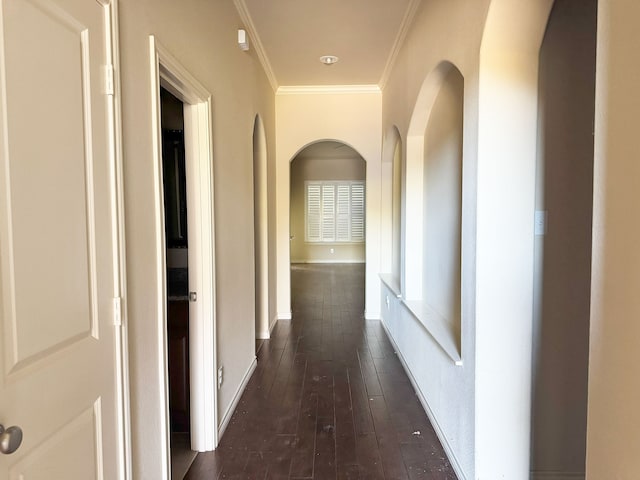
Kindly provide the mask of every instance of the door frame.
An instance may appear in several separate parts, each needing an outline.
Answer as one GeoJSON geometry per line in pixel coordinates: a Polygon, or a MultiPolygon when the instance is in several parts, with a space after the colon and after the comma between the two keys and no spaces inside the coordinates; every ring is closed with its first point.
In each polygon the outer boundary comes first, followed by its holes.
{"type": "Polygon", "coordinates": [[[98,0],[105,10],[106,22],[108,32],[106,59],[111,68],[106,70],[106,83],[112,82],[110,95],[107,87],[109,123],[109,141],[111,162],[110,180],[113,194],[111,199],[113,247],[114,269],[115,274],[113,287],[114,297],[115,349],[116,391],[118,406],[119,457],[118,468],[120,479],[133,479],[132,466],[129,356],[127,304],[125,220],[123,166],[123,149],[120,70],[119,23],[118,0],[98,0]]]}
{"type": "Polygon", "coordinates": [[[152,120],[155,172],[155,220],[159,227],[156,233],[156,253],[158,313],[158,338],[161,363],[161,389],[164,393],[160,400],[165,414],[162,428],[164,439],[163,453],[166,467],[170,470],[170,439],[167,338],[166,242],[164,224],[164,206],[162,164],[160,90],[162,86],[184,103],[185,141],[185,158],[188,187],[189,221],[195,220],[193,228],[197,235],[189,237],[189,277],[197,279],[197,303],[190,305],[190,312],[195,305],[197,315],[189,320],[191,440],[191,449],[199,451],[210,451],[215,449],[218,443],[217,392],[215,380],[217,371],[215,289],[214,221],[212,117],[212,97],[205,87],[199,82],[151,35],[149,39],[151,68],[152,120]]]}

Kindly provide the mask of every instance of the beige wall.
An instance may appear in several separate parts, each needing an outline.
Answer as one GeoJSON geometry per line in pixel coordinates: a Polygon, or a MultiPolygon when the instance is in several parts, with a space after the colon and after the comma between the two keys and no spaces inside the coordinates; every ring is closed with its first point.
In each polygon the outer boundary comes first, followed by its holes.
{"type": "Polygon", "coordinates": [[[595,92],[595,59],[597,2],[593,0],[556,0],[542,46],[540,56],[539,136],[536,211],[548,211],[546,235],[536,237],[534,311],[532,441],[532,469],[535,478],[548,478],[541,475],[564,474],[584,475],[585,466],[591,263],[591,234],[593,190],[593,127],[595,92]]]}
{"type": "Polygon", "coordinates": [[[424,235],[423,300],[438,312],[453,328],[459,343],[460,323],[461,237],[462,186],[463,120],[464,80],[458,69],[452,69],[444,79],[431,113],[425,135],[424,182],[424,235]]]}
{"type": "Polygon", "coordinates": [[[640,443],[640,363],[638,359],[638,345],[640,337],[640,295],[640,256],[637,251],[640,240],[640,217],[634,213],[639,202],[640,146],[638,139],[638,119],[640,115],[640,97],[638,93],[640,34],[637,23],[640,16],[640,3],[632,0],[599,0],[598,9],[594,190],[592,275],[587,446],[587,480],[611,479],[630,480],[638,478],[640,459],[638,447],[640,443]]]}
{"type": "Polygon", "coordinates": [[[291,318],[290,285],[290,190],[290,162],[304,147],[322,140],[334,140],[347,144],[359,153],[366,160],[366,272],[365,313],[368,318],[379,318],[380,295],[378,278],[380,259],[380,230],[381,114],[381,95],[379,91],[364,91],[356,93],[349,91],[336,90],[332,91],[310,93],[302,91],[280,93],[276,96],[277,134],[277,162],[275,183],[270,184],[276,190],[277,270],[278,317],[284,319],[291,318]]]}
{"type": "MultiPolygon", "coordinates": [[[[475,182],[474,174],[477,154],[479,49],[489,1],[474,2],[450,1],[422,2],[383,93],[383,128],[386,140],[384,162],[392,162],[396,140],[392,132],[397,127],[402,139],[403,172],[402,248],[403,292],[406,296],[413,286],[422,295],[422,260],[416,260],[416,249],[422,251],[424,194],[423,189],[424,137],[431,108],[442,83],[431,85],[438,67],[446,60],[459,69],[464,79],[463,159],[465,163],[463,201],[470,204],[463,214],[462,228],[467,240],[462,245],[462,254],[466,261],[462,266],[462,289],[467,292],[462,302],[463,340],[461,350],[464,366],[456,366],[414,315],[400,302],[390,308],[384,305],[386,298],[393,299],[394,293],[383,288],[383,319],[407,364],[420,391],[427,402],[437,427],[445,440],[445,447],[461,478],[474,479],[475,423],[474,376],[475,372],[474,264],[475,182]],[[411,196],[412,182],[420,183],[418,198],[411,196]],[[418,279],[410,271],[419,262],[418,279]],[[417,148],[413,140],[407,141],[409,135],[418,135],[417,148]],[[408,231],[417,223],[416,232],[408,231]]],[[[384,181],[391,193],[392,168],[388,168],[384,181]]]]}
{"type": "Polygon", "coordinates": [[[365,180],[366,162],[354,151],[345,145],[344,149],[351,150],[351,157],[347,151],[344,158],[321,158],[304,156],[304,151],[291,162],[291,237],[291,263],[329,263],[333,262],[346,263],[361,263],[365,261],[365,243],[354,243],[354,244],[335,242],[323,244],[306,243],[305,238],[305,182],[313,180],[331,181],[336,180],[365,180]]]}
{"type": "Polygon", "coordinates": [[[254,305],[252,135],[255,114],[260,113],[265,125],[269,153],[273,159],[275,114],[273,93],[254,54],[241,52],[236,44],[237,29],[241,24],[232,2],[218,2],[154,0],[120,0],[120,32],[125,182],[125,198],[128,290],[127,305],[129,327],[132,430],[134,478],[159,479],[166,460],[164,456],[162,428],[166,413],[161,408],[163,369],[160,344],[162,319],[158,318],[158,299],[156,295],[156,262],[155,239],[160,227],[155,220],[153,147],[152,143],[149,38],[150,33],[201,83],[211,92],[213,100],[213,128],[216,249],[218,353],[218,364],[224,367],[224,383],[218,392],[220,418],[227,409],[254,357],[254,305]]]}

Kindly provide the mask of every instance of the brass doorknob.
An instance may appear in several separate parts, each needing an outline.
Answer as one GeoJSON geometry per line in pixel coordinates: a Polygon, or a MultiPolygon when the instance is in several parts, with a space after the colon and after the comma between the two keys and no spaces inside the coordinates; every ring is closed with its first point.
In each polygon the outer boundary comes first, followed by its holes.
{"type": "Polygon", "coordinates": [[[23,433],[20,427],[16,426],[12,426],[6,429],[0,423],[0,453],[5,454],[11,454],[15,452],[20,446],[22,442],[23,437],[23,433]]]}

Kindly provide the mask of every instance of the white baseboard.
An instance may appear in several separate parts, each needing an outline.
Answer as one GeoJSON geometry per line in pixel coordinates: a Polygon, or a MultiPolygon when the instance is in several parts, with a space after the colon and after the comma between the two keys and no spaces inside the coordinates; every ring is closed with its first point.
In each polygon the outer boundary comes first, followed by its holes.
{"type": "Polygon", "coordinates": [[[380,314],[369,314],[369,313],[365,311],[364,316],[365,319],[368,320],[380,320],[381,322],[380,314]]]}
{"type": "Polygon", "coordinates": [[[263,340],[267,340],[271,338],[271,335],[274,328],[278,320],[278,316],[274,317],[269,326],[267,330],[259,332],[257,332],[256,337],[258,339],[263,340]]]}
{"type": "Polygon", "coordinates": [[[291,260],[291,264],[364,264],[367,262],[364,260],[354,260],[344,259],[342,260],[291,260]]]}
{"type": "Polygon", "coordinates": [[[585,472],[569,472],[547,471],[532,471],[530,479],[533,480],[585,480],[585,472]]]}
{"type": "Polygon", "coordinates": [[[291,320],[292,318],[292,312],[290,311],[287,313],[278,313],[277,318],[277,320],[291,320]]]}
{"type": "Polygon", "coordinates": [[[223,416],[218,429],[218,442],[221,439],[231,419],[241,397],[251,376],[255,370],[257,365],[257,360],[255,356],[244,376],[229,406],[223,416]]]}
{"type": "Polygon", "coordinates": [[[389,331],[385,323],[381,319],[381,324],[397,355],[424,409],[451,464],[451,465],[459,480],[469,480],[461,466],[446,436],[440,426],[428,402],[417,383],[402,354],[389,331]]]}

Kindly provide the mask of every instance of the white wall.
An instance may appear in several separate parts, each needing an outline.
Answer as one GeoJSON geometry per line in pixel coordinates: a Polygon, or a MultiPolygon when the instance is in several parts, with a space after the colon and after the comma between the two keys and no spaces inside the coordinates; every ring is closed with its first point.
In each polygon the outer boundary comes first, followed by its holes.
{"type": "Polygon", "coordinates": [[[475,421],[476,467],[475,475],[479,478],[526,479],[530,473],[530,441],[533,279],[533,224],[537,135],[538,95],[538,67],[539,51],[552,1],[523,2],[516,0],[492,0],[480,53],[480,79],[477,194],[476,282],[476,417],[475,421]]]}
{"type": "Polygon", "coordinates": [[[237,28],[241,23],[231,2],[217,2],[154,0],[120,0],[120,33],[125,181],[125,199],[128,291],[127,302],[130,342],[131,401],[134,479],[160,479],[166,462],[162,424],[167,420],[159,399],[164,393],[162,381],[164,375],[159,342],[162,324],[157,312],[155,237],[161,226],[155,222],[149,35],[153,35],[190,73],[212,93],[215,190],[215,209],[217,289],[218,363],[224,367],[224,383],[219,391],[219,418],[227,409],[254,357],[254,301],[252,143],[253,124],[256,113],[260,113],[265,125],[270,155],[274,145],[274,95],[254,54],[241,52],[236,45],[237,28]]]}
{"type": "Polygon", "coordinates": [[[436,310],[452,327],[456,336],[460,334],[461,278],[461,230],[462,196],[463,112],[464,80],[457,69],[451,69],[444,79],[431,113],[425,134],[424,185],[423,255],[424,259],[423,274],[423,291],[422,300],[436,310]]]}
{"type": "MultiPolygon", "coordinates": [[[[461,305],[462,343],[460,349],[463,365],[457,366],[412,313],[389,289],[382,287],[382,318],[412,374],[420,394],[428,404],[435,426],[440,432],[445,448],[461,479],[475,479],[475,381],[475,172],[477,155],[478,55],[489,1],[465,2],[423,2],[418,12],[383,93],[383,127],[389,139],[394,128],[398,128],[402,137],[405,168],[403,179],[403,250],[402,259],[404,274],[403,294],[410,299],[422,296],[422,260],[417,260],[415,252],[422,254],[424,192],[423,188],[424,136],[430,112],[441,85],[442,61],[450,62],[459,69],[464,79],[464,111],[463,134],[464,183],[462,228],[463,233],[461,278],[463,299],[461,305]],[[389,309],[385,304],[389,296],[389,309]],[[407,136],[416,136],[408,141],[407,136]]],[[[383,161],[391,161],[393,148],[384,148],[388,156],[383,161]]],[[[391,175],[383,180],[391,183],[391,175]]]]}
{"type": "Polygon", "coordinates": [[[301,149],[320,140],[337,140],[355,149],[366,160],[366,276],[365,309],[367,318],[379,318],[380,293],[378,277],[380,258],[380,217],[381,125],[381,93],[368,91],[364,93],[342,92],[291,94],[279,93],[276,97],[277,133],[277,162],[275,183],[276,193],[278,316],[285,319],[291,316],[290,268],[290,211],[289,207],[290,193],[290,162],[301,149]]]}
{"type": "Polygon", "coordinates": [[[462,367],[457,367],[401,301],[391,301],[384,320],[422,395],[461,478],[518,480],[529,478],[530,443],[532,306],[533,298],[533,220],[535,185],[538,53],[552,1],[523,2],[516,0],[495,0],[484,2],[428,2],[421,5],[383,95],[383,129],[388,133],[395,125],[406,140],[404,252],[405,284],[402,292],[409,301],[423,297],[422,255],[424,206],[422,202],[424,157],[423,132],[449,63],[458,68],[464,78],[461,304],[462,367]]]}
{"type": "Polygon", "coordinates": [[[640,332],[640,256],[637,251],[640,240],[640,217],[634,213],[639,202],[640,146],[638,139],[638,119],[640,115],[640,97],[638,93],[640,33],[638,26],[640,3],[635,1],[599,0],[598,13],[594,187],[594,199],[591,316],[589,371],[589,394],[587,444],[587,480],[609,479],[630,480],[638,478],[640,459],[638,447],[640,443],[640,363],[638,359],[640,332]]]}

